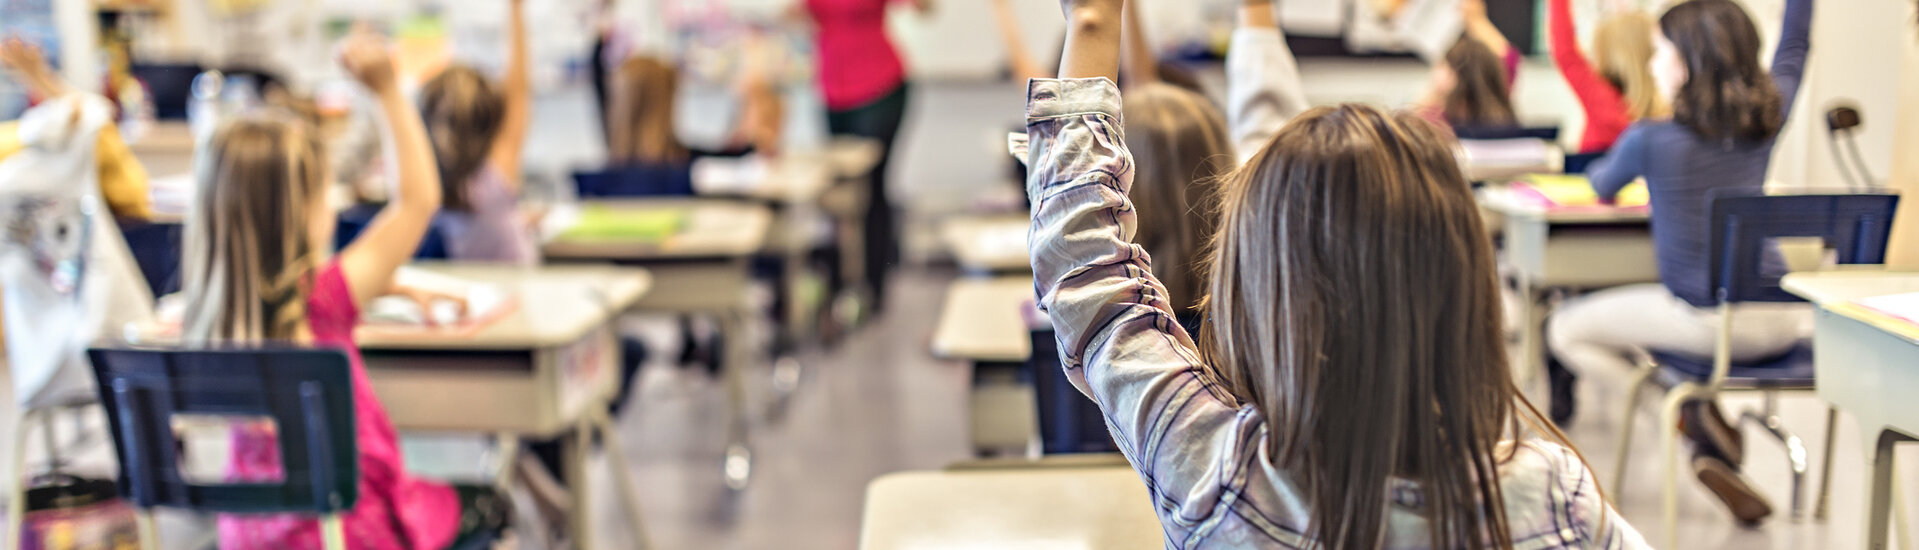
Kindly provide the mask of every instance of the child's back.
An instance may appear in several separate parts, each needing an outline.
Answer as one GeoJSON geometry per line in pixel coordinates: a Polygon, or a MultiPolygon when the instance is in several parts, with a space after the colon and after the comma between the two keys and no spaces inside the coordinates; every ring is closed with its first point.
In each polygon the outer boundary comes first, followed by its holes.
{"type": "MultiPolygon", "coordinates": [[[[299,117],[273,112],[252,113],[227,125],[209,144],[183,240],[183,289],[187,297],[181,335],[188,345],[291,343],[341,349],[351,360],[359,457],[360,499],[343,517],[349,547],[374,549],[443,548],[452,541],[461,523],[459,502],[450,488],[407,476],[394,429],[367,378],[353,335],[361,304],[391,289],[394,271],[412,256],[439,206],[438,178],[422,124],[397,85],[389,54],[380,40],[359,34],[342,51],[343,65],[378,96],[394,143],[392,159],[396,166],[393,197],[357,240],[328,260],[325,253],[336,221],[325,199],[324,153],[315,131],[299,117]]],[[[223,549],[318,548],[321,542],[316,519],[310,516],[250,515],[219,518],[223,549]]],[[[278,480],[281,466],[272,427],[244,423],[235,427],[229,479],[234,482],[278,480]]]]}
{"type": "Polygon", "coordinates": [[[505,78],[497,84],[473,68],[459,65],[451,66],[422,86],[420,110],[427,123],[438,165],[445,205],[443,234],[449,256],[452,260],[529,265],[540,261],[533,223],[519,208],[523,146],[530,125],[531,93],[528,68],[525,21],[520,0],[514,0],[508,7],[509,49],[505,78]]]}

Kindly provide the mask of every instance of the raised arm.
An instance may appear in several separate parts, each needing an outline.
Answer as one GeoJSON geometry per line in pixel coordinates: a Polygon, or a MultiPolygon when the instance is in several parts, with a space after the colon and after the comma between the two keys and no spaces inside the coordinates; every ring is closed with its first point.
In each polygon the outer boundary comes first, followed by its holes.
{"type": "Polygon", "coordinates": [[[356,302],[361,304],[390,290],[395,270],[410,260],[427,231],[442,201],[437,164],[418,112],[400,89],[393,67],[391,55],[382,39],[366,32],[349,39],[342,51],[341,62],[349,72],[378,98],[387,136],[388,181],[393,182],[389,201],[361,234],[340,253],[338,260],[356,302]]]}
{"type": "Polygon", "coordinates": [[[1239,26],[1235,31],[1227,57],[1227,114],[1237,153],[1237,160],[1242,164],[1262,149],[1287,121],[1308,108],[1297,64],[1276,21],[1272,0],[1243,0],[1239,13],[1239,26]]]}
{"type": "Polygon", "coordinates": [[[1157,66],[1158,61],[1149,44],[1144,25],[1139,15],[1138,1],[1125,3],[1123,10],[1122,36],[1124,44],[1122,55],[1122,68],[1125,75],[1128,89],[1147,84],[1160,82],[1157,66]]]}
{"type": "Polygon", "coordinates": [[[1607,118],[1619,123],[1630,118],[1625,109],[1622,91],[1618,89],[1595,69],[1579,47],[1576,30],[1571,11],[1571,0],[1548,0],[1548,34],[1552,56],[1563,77],[1575,93],[1589,122],[1596,118],[1607,118]]]}
{"type": "Polygon", "coordinates": [[[1007,53],[1013,79],[1023,83],[1033,78],[1043,78],[1045,72],[1033,58],[1025,45],[1018,20],[1009,4],[1010,0],[992,0],[992,6],[995,12],[995,19],[1007,53]]]}
{"type": "Polygon", "coordinates": [[[1626,131],[1605,156],[1592,162],[1587,171],[1588,177],[1597,195],[1603,200],[1609,202],[1615,198],[1624,187],[1644,175],[1644,165],[1646,154],[1647,126],[1634,126],[1626,131]]]}
{"type": "Polygon", "coordinates": [[[524,144],[530,123],[531,89],[528,73],[528,53],[523,0],[508,0],[508,19],[509,49],[503,84],[504,113],[500,128],[489,156],[489,164],[502,176],[509,190],[517,193],[523,178],[522,168],[524,144]]]}
{"type": "Polygon", "coordinates": [[[1510,43],[1500,30],[1492,23],[1487,15],[1484,0],[1461,0],[1460,8],[1467,36],[1486,45],[1497,55],[1503,58],[1507,58],[1512,51],[1510,43]]]}
{"type": "Polygon", "coordinates": [[[39,49],[17,38],[7,38],[4,42],[0,42],[0,64],[18,77],[26,87],[29,93],[43,99],[50,99],[64,94],[67,88],[64,82],[53,70],[39,49]]]}
{"type": "Polygon", "coordinates": [[[1780,37],[1774,56],[1771,69],[1772,78],[1783,97],[1782,106],[1783,118],[1789,118],[1803,77],[1809,51],[1809,37],[1814,6],[1813,0],[1787,0],[1780,37]]]}
{"type": "Polygon", "coordinates": [[[1169,540],[1184,540],[1220,509],[1222,480],[1234,476],[1241,461],[1223,459],[1247,445],[1259,445],[1260,423],[1242,417],[1202,380],[1199,360],[1187,332],[1180,327],[1143,250],[1130,242],[1136,231],[1136,213],[1126,195],[1132,184],[1133,167],[1121,126],[1119,91],[1110,79],[1117,70],[1119,0],[1064,0],[1071,22],[1059,80],[1034,80],[1030,85],[1026,119],[1030,136],[1028,193],[1036,206],[1029,244],[1039,303],[1051,316],[1067,378],[1100,406],[1128,460],[1159,489],[1175,495],[1157,507],[1169,540]]]}

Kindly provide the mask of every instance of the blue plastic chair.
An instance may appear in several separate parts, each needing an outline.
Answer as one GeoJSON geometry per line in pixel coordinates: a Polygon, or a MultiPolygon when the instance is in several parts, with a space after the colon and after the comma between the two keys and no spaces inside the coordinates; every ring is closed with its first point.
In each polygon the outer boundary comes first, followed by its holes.
{"type": "MultiPolygon", "coordinates": [[[[368,227],[381,208],[376,205],[366,205],[362,204],[342,211],[337,218],[334,240],[335,250],[343,249],[350,244],[368,227]]],[[[431,223],[414,256],[418,260],[444,260],[449,259],[442,219],[437,216],[431,223]]]]}
{"type": "Polygon", "coordinates": [[[117,453],[121,493],[138,508],[143,548],[159,548],[150,509],[160,506],[221,513],[309,513],[319,515],[323,540],[329,550],[346,548],[340,515],[357,502],[359,476],[353,398],[348,357],[334,350],[249,348],[198,350],[95,349],[89,351],[117,453]],[[265,417],[275,421],[284,475],[282,482],[221,485],[196,484],[183,478],[176,449],[182,448],[171,422],[180,414],[265,417]]]}
{"type": "Polygon", "coordinates": [[[174,222],[122,224],[122,232],[137,265],[154,296],[160,297],[179,291],[181,284],[182,240],[183,224],[174,222]]]}
{"type": "Polygon", "coordinates": [[[576,172],[574,176],[579,198],[608,198],[670,196],[694,196],[691,165],[630,165],[610,168],[606,170],[594,172],[576,172]]]}
{"type": "MultiPolygon", "coordinates": [[[[1786,446],[1793,470],[1792,515],[1802,515],[1802,487],[1807,468],[1805,447],[1798,437],[1787,432],[1775,412],[1778,391],[1815,389],[1811,344],[1806,342],[1776,357],[1734,364],[1730,356],[1733,306],[1743,303],[1803,301],[1779,286],[1785,270],[1768,266],[1783,266],[1774,243],[1779,238],[1820,238],[1837,264],[1882,264],[1899,196],[1888,194],[1783,195],[1770,196],[1750,193],[1719,193],[1711,198],[1710,282],[1720,320],[1714,357],[1702,358],[1652,349],[1653,366],[1642,370],[1629,388],[1616,465],[1614,495],[1622,494],[1633,423],[1641,386],[1655,378],[1667,387],[1660,417],[1661,430],[1677,424],[1681,405],[1691,400],[1712,398],[1722,391],[1759,391],[1766,397],[1763,412],[1745,411],[1739,421],[1757,421],[1786,446]]],[[[1665,528],[1670,537],[1677,530],[1677,434],[1667,434],[1663,440],[1665,528]]],[[[1825,456],[1817,515],[1823,517],[1828,491],[1836,411],[1828,410],[1825,456]]]]}

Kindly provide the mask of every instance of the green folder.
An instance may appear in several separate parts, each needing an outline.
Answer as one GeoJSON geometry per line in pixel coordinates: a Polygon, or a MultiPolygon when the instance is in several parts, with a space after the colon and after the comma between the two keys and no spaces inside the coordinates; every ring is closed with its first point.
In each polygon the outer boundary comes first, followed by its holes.
{"type": "Polygon", "coordinates": [[[664,209],[627,210],[590,206],[583,209],[578,222],[560,235],[561,239],[579,241],[623,241],[657,243],[679,234],[686,225],[688,215],[683,209],[664,209]]]}

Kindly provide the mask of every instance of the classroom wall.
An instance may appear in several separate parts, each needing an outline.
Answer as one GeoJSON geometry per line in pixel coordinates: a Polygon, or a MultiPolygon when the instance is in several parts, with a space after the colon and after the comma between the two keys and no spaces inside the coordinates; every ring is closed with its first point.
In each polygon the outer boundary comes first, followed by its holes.
{"type": "MultiPolygon", "coordinates": [[[[1858,143],[1872,174],[1883,182],[1890,174],[1895,156],[1895,136],[1901,109],[1899,78],[1913,70],[1900,55],[1913,45],[1914,2],[1910,0],[1851,0],[1820,3],[1815,14],[1807,77],[1782,138],[1769,178],[1776,188],[1793,189],[1845,188],[1846,182],[1833,158],[1824,116],[1831,107],[1844,103],[1855,104],[1864,117],[1864,125],[1858,129],[1858,143]]],[[[1782,4],[1781,0],[1752,0],[1747,3],[1774,37],[1782,4]]]]}

